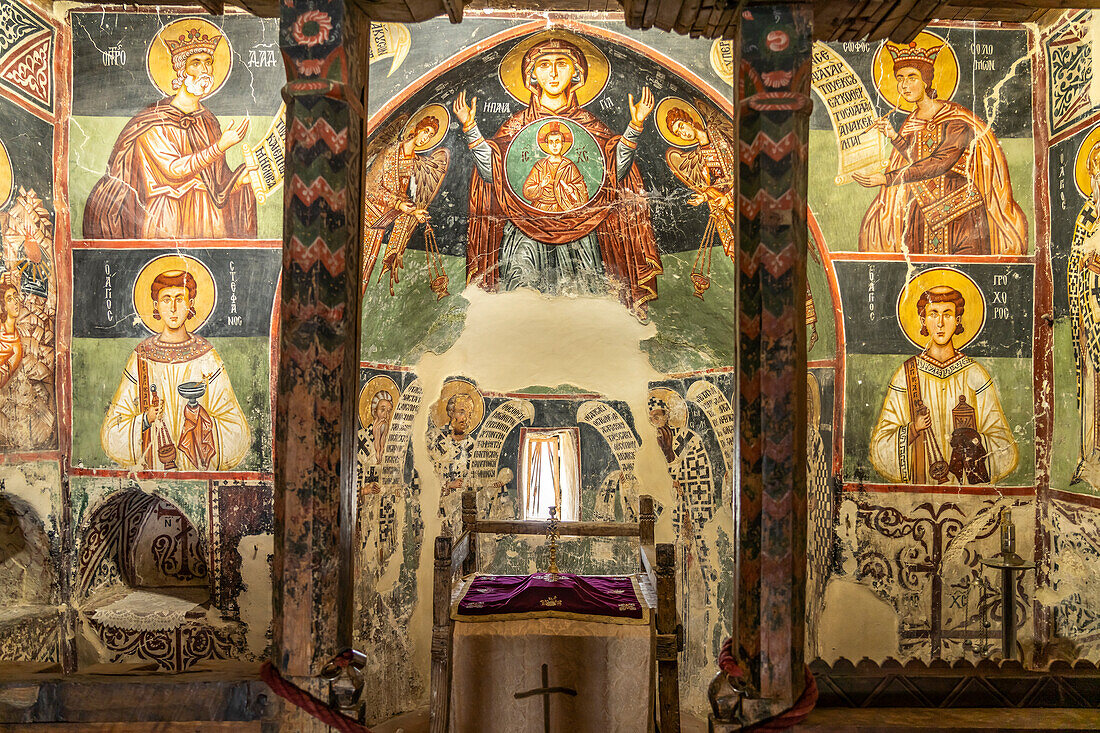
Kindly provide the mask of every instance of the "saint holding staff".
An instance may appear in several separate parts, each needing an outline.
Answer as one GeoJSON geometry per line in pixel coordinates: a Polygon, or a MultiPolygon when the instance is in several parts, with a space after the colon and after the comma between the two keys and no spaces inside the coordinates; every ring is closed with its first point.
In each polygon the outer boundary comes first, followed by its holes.
{"type": "Polygon", "coordinates": [[[881,412],[871,437],[870,458],[876,470],[890,482],[913,484],[993,484],[1014,472],[1018,462],[1018,448],[1003,411],[996,385],[985,367],[959,351],[955,344],[963,345],[973,339],[984,322],[985,305],[980,290],[967,275],[949,268],[934,268],[920,273],[905,286],[898,301],[898,319],[909,341],[924,347],[921,353],[906,360],[895,372],[888,386],[881,412]]]}
{"type": "Polygon", "coordinates": [[[148,328],[158,332],[138,344],[129,358],[101,428],[101,441],[105,454],[123,467],[141,470],[227,470],[241,464],[252,441],[249,426],[235,395],[223,362],[211,343],[188,329],[200,327],[214,309],[214,282],[206,266],[187,255],[161,255],[146,265],[137,278],[134,296],[136,312],[148,328]]]}

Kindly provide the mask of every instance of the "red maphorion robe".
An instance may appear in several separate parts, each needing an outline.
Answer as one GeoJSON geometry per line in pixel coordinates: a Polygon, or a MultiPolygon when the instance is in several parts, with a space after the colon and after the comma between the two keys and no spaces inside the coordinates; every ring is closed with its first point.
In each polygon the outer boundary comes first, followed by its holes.
{"type": "Polygon", "coordinates": [[[620,139],[598,118],[578,106],[574,97],[566,108],[552,112],[541,107],[535,97],[526,109],[508,119],[493,138],[486,140],[492,151],[492,184],[485,182],[475,167],[471,180],[467,252],[467,282],[494,292],[498,282],[498,257],[506,219],[510,221],[528,237],[547,244],[568,244],[596,231],[606,275],[620,286],[620,298],[628,307],[639,308],[657,297],[656,276],[662,272],[643,181],[635,164],[620,181],[616,167],[616,146],[620,139]],[[512,139],[527,125],[543,117],[559,117],[574,121],[592,134],[604,152],[606,171],[604,184],[588,204],[572,212],[548,214],[535,208],[512,193],[504,178],[504,159],[512,139]]]}
{"type": "Polygon", "coordinates": [[[119,135],[109,159],[106,173],[95,185],[88,196],[83,219],[83,236],[87,239],[126,239],[147,238],[145,223],[150,185],[157,183],[144,180],[139,138],[157,126],[169,126],[182,129],[192,154],[207,157],[196,161],[197,175],[215,207],[222,210],[224,232],[200,232],[197,238],[255,238],[257,233],[256,199],[250,186],[235,187],[245,170],[244,165],[231,172],[222,154],[204,153],[217,143],[223,131],[213,114],[203,106],[193,113],[186,113],[171,105],[171,98],[165,98],[143,110],[130,120],[119,135]]]}

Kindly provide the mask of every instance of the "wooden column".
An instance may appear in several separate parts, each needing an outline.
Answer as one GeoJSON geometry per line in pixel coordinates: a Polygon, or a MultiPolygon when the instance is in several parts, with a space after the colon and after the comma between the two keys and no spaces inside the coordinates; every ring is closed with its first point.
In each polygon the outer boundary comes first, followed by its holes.
{"type": "Polygon", "coordinates": [[[806,535],[805,445],[806,431],[805,269],[807,241],[806,206],[808,133],[813,8],[808,4],[753,6],[741,13],[739,134],[741,150],[739,189],[739,416],[740,422],[739,503],[734,507],[740,533],[739,580],[734,647],[760,697],[745,702],[746,721],[758,721],[790,707],[801,693],[805,682],[803,653],[806,535]]]}
{"type": "MultiPolygon", "coordinates": [[[[354,407],[358,383],[360,146],[362,140],[369,23],[356,7],[338,0],[284,0],[280,4],[280,44],[289,79],[284,91],[287,133],[278,376],[275,423],[274,662],[287,678],[318,693],[312,678],[332,655],[351,643],[351,543],[354,526],[355,456],[354,407]]],[[[307,717],[294,730],[313,729],[307,717]]]]}

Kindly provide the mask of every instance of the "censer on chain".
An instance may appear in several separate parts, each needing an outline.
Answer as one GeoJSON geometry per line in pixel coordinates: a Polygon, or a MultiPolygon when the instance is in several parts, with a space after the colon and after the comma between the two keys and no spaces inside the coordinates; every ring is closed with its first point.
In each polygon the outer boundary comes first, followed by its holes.
{"type": "Polygon", "coordinates": [[[438,300],[448,295],[448,277],[444,269],[435,234],[430,223],[425,222],[425,251],[427,263],[429,286],[432,292],[436,294],[438,300]]]}
{"type": "Polygon", "coordinates": [[[712,251],[716,234],[716,214],[712,213],[708,220],[707,225],[694,261],[690,277],[694,288],[694,295],[702,300],[705,292],[710,286],[711,282],[712,251]]]}
{"type": "MultiPolygon", "coordinates": [[[[945,459],[940,447],[937,439],[931,428],[925,431],[926,443],[925,445],[931,459],[929,470],[929,476],[938,483],[942,484],[946,482],[949,474],[949,464],[945,459]]],[[[917,412],[927,409],[921,400],[917,400],[917,412]]]]}

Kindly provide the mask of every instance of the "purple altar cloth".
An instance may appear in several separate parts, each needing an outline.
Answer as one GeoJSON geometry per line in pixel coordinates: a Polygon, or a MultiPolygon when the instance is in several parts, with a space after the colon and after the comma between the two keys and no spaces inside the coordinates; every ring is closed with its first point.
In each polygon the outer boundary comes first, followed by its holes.
{"type": "Polygon", "coordinates": [[[628,576],[580,576],[560,572],[556,577],[544,573],[526,576],[506,576],[480,575],[473,580],[457,604],[455,618],[470,621],[491,619],[474,617],[514,618],[539,616],[576,617],[622,623],[646,623],[648,614],[634,580],[628,576]]]}

